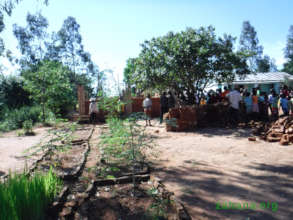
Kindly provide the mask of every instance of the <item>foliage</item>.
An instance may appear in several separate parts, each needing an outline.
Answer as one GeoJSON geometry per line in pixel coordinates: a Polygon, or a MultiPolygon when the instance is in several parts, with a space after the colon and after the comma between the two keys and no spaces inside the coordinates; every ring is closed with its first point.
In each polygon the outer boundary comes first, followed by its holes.
{"type": "Polygon", "coordinates": [[[53,37],[52,35],[53,40],[48,49],[48,59],[52,60],[56,59],[61,62],[71,70],[70,78],[70,82],[73,86],[73,90],[77,91],[76,85],[79,84],[84,85],[85,89],[88,93],[90,97],[94,91],[91,88],[91,84],[94,79],[98,81],[101,73],[100,72],[97,65],[92,62],[90,54],[84,50],[84,47],[82,43],[82,37],[80,33],[80,26],[74,17],[69,16],[69,17],[65,19],[61,28],[53,37]]]}
{"type": "Polygon", "coordinates": [[[115,97],[101,96],[103,97],[99,97],[98,106],[99,109],[107,113],[107,118],[117,118],[121,112],[122,105],[126,104],[125,103],[121,101],[119,97],[115,97]]]}
{"type": "Polygon", "coordinates": [[[47,32],[48,22],[46,18],[40,13],[35,14],[35,15],[28,13],[26,19],[27,23],[27,27],[22,27],[15,24],[13,26],[13,32],[18,41],[20,51],[23,56],[20,61],[20,63],[23,68],[27,68],[31,65],[35,65],[44,59],[46,51],[46,46],[47,42],[46,42],[48,34],[47,32]]]}
{"type": "Polygon", "coordinates": [[[240,37],[239,45],[239,50],[242,52],[249,54],[248,62],[250,70],[250,71],[255,72],[257,72],[257,68],[258,68],[257,64],[257,60],[261,59],[261,58],[263,51],[263,47],[259,45],[259,41],[257,35],[257,33],[254,28],[250,23],[249,21],[245,21],[243,22],[242,31],[240,37]]]}
{"type": "Polygon", "coordinates": [[[148,190],[148,194],[153,197],[153,202],[151,205],[149,210],[152,217],[154,217],[151,219],[163,219],[167,217],[166,215],[167,213],[169,203],[168,199],[164,199],[160,197],[158,189],[154,188],[150,188],[152,189],[148,190]]]}
{"type": "Polygon", "coordinates": [[[24,121],[22,125],[24,132],[25,135],[33,134],[33,123],[31,119],[29,120],[24,121]]]}
{"type": "Polygon", "coordinates": [[[62,184],[61,182],[53,172],[52,173],[52,167],[49,172],[45,175],[37,173],[33,177],[29,178],[24,174],[20,174],[10,175],[8,179],[5,183],[0,184],[0,219],[10,220],[37,219],[43,219],[45,218],[44,214],[47,207],[53,200],[61,188],[62,184]]]}
{"type": "Polygon", "coordinates": [[[287,42],[285,50],[284,49],[285,54],[285,58],[287,58],[287,62],[284,65],[283,71],[287,72],[288,73],[293,74],[293,25],[291,25],[289,29],[289,33],[287,37],[287,42]]]}
{"type": "Polygon", "coordinates": [[[263,72],[261,73],[268,72],[276,72],[278,71],[277,67],[275,63],[275,60],[270,58],[268,55],[264,55],[263,57],[258,59],[257,62],[257,72],[263,72]]]}
{"type": "Polygon", "coordinates": [[[109,126],[109,130],[101,135],[101,141],[100,143],[102,147],[103,156],[106,161],[110,161],[111,158],[116,158],[128,161],[128,165],[132,168],[132,172],[134,191],[134,195],[136,186],[135,181],[135,174],[137,171],[138,164],[143,164],[145,161],[145,149],[152,147],[152,138],[147,135],[145,126],[142,126],[137,122],[141,119],[145,117],[143,113],[133,113],[130,117],[125,120],[117,119],[119,118],[111,118],[107,119],[107,123],[109,126]]]}
{"type": "MultiPolygon", "coordinates": [[[[3,119],[4,120],[0,121],[0,131],[4,131],[4,132],[17,129],[22,127],[23,123],[28,120],[32,120],[32,123],[40,122],[42,117],[42,108],[39,106],[31,106],[33,107],[27,106],[25,106],[18,109],[15,109],[11,110],[7,109],[3,116],[3,119]]],[[[55,117],[53,113],[48,110],[44,113],[46,114],[47,121],[51,121],[55,119],[55,117]]]]}
{"type": "Polygon", "coordinates": [[[128,86],[126,87],[130,87],[131,85],[131,75],[135,72],[136,66],[135,67],[136,59],[134,58],[129,58],[126,62],[126,67],[124,69],[124,83],[128,86]]]}
{"type": "Polygon", "coordinates": [[[131,83],[136,85],[138,89],[145,89],[149,88],[163,90],[168,88],[176,91],[182,95],[186,92],[188,104],[196,103],[194,95],[197,90],[206,88],[207,85],[216,82],[220,83],[234,80],[235,74],[244,75],[249,73],[246,63],[246,57],[244,53],[237,53],[233,52],[233,44],[235,39],[229,35],[217,38],[213,27],[210,26],[206,28],[202,27],[198,29],[187,28],[186,30],[179,33],[170,32],[166,35],[162,37],[154,38],[149,41],[145,41],[142,45],[142,49],[138,57],[134,60],[135,64],[130,67],[131,74],[125,70],[127,74],[128,79],[131,79],[131,83]]]}
{"type": "Polygon", "coordinates": [[[293,75],[293,60],[288,60],[284,65],[283,71],[289,73],[293,75]]]}
{"type": "MultiPolygon", "coordinates": [[[[12,76],[8,76],[0,75],[0,109],[5,107],[13,109],[13,108],[17,108],[21,107],[25,105],[31,105],[31,102],[29,98],[29,94],[28,92],[24,90],[23,85],[24,87],[24,81],[20,78],[22,77],[12,76]]],[[[1,121],[1,117],[0,115],[0,119],[1,121]]]]}
{"type": "MultiPolygon", "coordinates": [[[[68,74],[69,70],[60,63],[55,61],[44,61],[38,65],[35,69],[35,71],[31,70],[26,71],[22,73],[25,80],[25,89],[31,93],[31,98],[37,103],[42,106],[43,112],[44,113],[46,108],[50,109],[56,114],[63,114],[67,113],[71,109],[72,109],[75,103],[75,95],[70,85],[68,74]]],[[[43,121],[46,121],[44,116],[43,121]]]]}
{"type": "Polygon", "coordinates": [[[293,25],[291,25],[289,29],[289,33],[287,37],[287,42],[286,47],[284,53],[285,51],[285,58],[287,58],[291,60],[293,60],[293,25]]]}
{"type": "Polygon", "coordinates": [[[82,84],[90,96],[93,94],[92,83],[99,76],[100,72],[97,66],[92,62],[90,54],[84,50],[82,43],[82,38],[79,32],[80,26],[73,17],[69,17],[65,20],[61,29],[56,33],[48,34],[47,30],[48,22],[46,18],[40,13],[33,15],[28,12],[27,19],[27,27],[22,27],[14,24],[13,29],[14,34],[18,41],[20,52],[23,55],[19,62],[23,69],[35,72],[41,63],[45,62],[45,60],[60,62],[65,66],[69,68],[68,75],[71,87],[76,95],[77,89],[77,84],[82,84]]]}
{"type": "Polygon", "coordinates": [[[76,130],[78,126],[77,123],[66,122],[66,120],[62,119],[56,119],[56,123],[54,124],[54,128],[50,129],[47,134],[43,139],[45,141],[38,144],[30,148],[25,151],[26,153],[30,153],[30,155],[34,155],[38,153],[39,152],[44,151],[48,149],[55,149],[57,148],[57,150],[64,151],[72,147],[72,145],[73,135],[76,130]],[[62,143],[62,145],[59,144],[62,143]]]}
{"type": "MultiPolygon", "coordinates": [[[[4,15],[7,14],[9,16],[11,16],[13,10],[18,3],[22,1],[23,0],[6,0],[1,3],[0,4],[0,33],[4,30],[5,26],[4,19],[4,15]]],[[[3,55],[4,50],[5,52],[5,47],[3,39],[0,36],[0,56],[3,55]]],[[[48,0],[43,0],[44,4],[48,5],[48,0]]],[[[1,69],[1,65],[0,63],[0,67],[1,69]]],[[[7,52],[9,52],[8,50],[7,52]]]]}

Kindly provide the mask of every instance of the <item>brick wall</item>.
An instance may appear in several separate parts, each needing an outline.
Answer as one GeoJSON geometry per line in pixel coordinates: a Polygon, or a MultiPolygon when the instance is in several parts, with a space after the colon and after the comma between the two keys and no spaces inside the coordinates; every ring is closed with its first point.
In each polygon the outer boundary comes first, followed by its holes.
{"type": "MultiPolygon", "coordinates": [[[[144,98],[142,97],[132,97],[132,112],[142,112],[144,111],[142,105],[144,98]]],[[[160,115],[160,98],[158,97],[153,97],[151,98],[152,102],[152,117],[159,117],[160,115]]]]}

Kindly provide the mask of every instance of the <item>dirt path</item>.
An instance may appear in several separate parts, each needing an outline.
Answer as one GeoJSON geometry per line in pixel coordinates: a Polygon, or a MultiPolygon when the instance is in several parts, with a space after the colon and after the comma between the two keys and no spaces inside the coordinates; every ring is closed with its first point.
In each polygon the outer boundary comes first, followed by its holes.
{"type": "Polygon", "coordinates": [[[155,161],[155,172],[157,176],[161,178],[168,188],[181,200],[188,210],[193,219],[267,219],[293,219],[293,208],[291,204],[293,203],[293,146],[281,146],[277,143],[269,143],[262,141],[250,142],[246,139],[250,135],[250,130],[238,129],[205,129],[199,130],[195,133],[182,133],[166,132],[164,127],[155,122],[153,127],[148,128],[149,132],[155,136],[156,148],[158,152],[158,157],[155,161]],[[216,202],[239,203],[248,203],[249,207],[256,205],[255,210],[251,208],[247,209],[234,210],[230,209],[226,210],[216,210],[216,202]],[[264,209],[262,202],[266,204],[264,209]]]}
{"type": "Polygon", "coordinates": [[[24,157],[24,151],[38,144],[41,140],[47,133],[48,128],[37,128],[33,131],[37,134],[34,136],[28,136],[18,137],[15,131],[7,133],[3,133],[0,139],[0,176],[4,175],[11,170],[12,172],[17,171],[21,171],[25,168],[26,164],[29,166],[33,160],[37,159],[37,157],[32,157],[28,158],[24,157]]]}

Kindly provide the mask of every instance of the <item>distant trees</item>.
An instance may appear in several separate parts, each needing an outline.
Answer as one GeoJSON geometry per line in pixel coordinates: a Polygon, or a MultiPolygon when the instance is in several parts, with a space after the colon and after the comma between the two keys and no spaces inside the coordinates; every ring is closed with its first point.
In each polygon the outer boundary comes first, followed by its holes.
{"type": "Polygon", "coordinates": [[[142,49],[138,57],[134,59],[129,59],[126,67],[124,71],[124,80],[130,84],[134,84],[140,89],[155,88],[159,90],[168,88],[176,90],[182,96],[185,92],[187,96],[187,102],[191,104],[195,104],[195,99],[194,95],[199,89],[203,89],[208,85],[214,82],[224,82],[233,80],[236,73],[240,75],[246,75],[249,71],[246,62],[245,55],[233,52],[233,44],[236,39],[227,34],[222,37],[216,37],[214,28],[210,26],[206,28],[202,27],[198,29],[188,28],[184,31],[177,33],[169,32],[166,36],[154,38],[141,44],[142,49]]]}
{"type": "MultiPolygon", "coordinates": [[[[92,85],[94,81],[98,81],[101,83],[102,74],[97,66],[92,61],[89,53],[84,50],[82,43],[82,38],[79,32],[79,28],[80,26],[73,17],[68,17],[61,28],[57,33],[47,34],[48,20],[39,13],[33,15],[28,13],[27,18],[27,24],[25,28],[14,24],[13,31],[18,41],[18,47],[22,55],[22,56],[19,62],[22,68],[21,74],[26,77],[26,81],[31,80],[33,85],[44,85],[51,76],[47,76],[46,74],[54,75],[55,72],[49,71],[43,71],[45,67],[47,68],[52,67],[52,63],[59,63],[62,67],[56,66],[60,69],[65,72],[61,74],[68,74],[65,78],[58,78],[69,80],[68,85],[74,95],[73,99],[77,102],[77,84],[83,85],[90,96],[93,92],[92,85]],[[36,73],[39,81],[35,81],[32,76],[36,73]],[[66,71],[63,67],[69,67],[66,71]],[[40,73],[40,67],[42,71],[40,73]]],[[[50,99],[45,98],[44,91],[39,94],[42,94],[42,100],[37,101],[43,103],[50,99]]],[[[53,107],[55,112],[59,112],[55,104],[53,105],[48,104],[48,106],[53,107]]],[[[67,80],[65,83],[67,86],[67,80]]],[[[49,95],[53,95],[50,92],[49,95]]]]}

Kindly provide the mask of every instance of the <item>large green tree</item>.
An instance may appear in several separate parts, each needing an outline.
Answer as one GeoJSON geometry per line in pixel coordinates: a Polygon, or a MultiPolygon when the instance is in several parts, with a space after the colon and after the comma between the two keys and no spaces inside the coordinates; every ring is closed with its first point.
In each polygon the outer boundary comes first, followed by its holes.
{"type": "Polygon", "coordinates": [[[127,77],[125,80],[135,85],[140,89],[154,88],[159,90],[168,89],[173,89],[182,95],[186,93],[189,105],[195,103],[195,99],[194,95],[199,89],[203,90],[210,84],[216,82],[220,83],[234,80],[235,74],[244,75],[250,72],[247,67],[245,54],[239,52],[235,53],[233,49],[234,38],[229,35],[225,35],[222,37],[216,37],[215,30],[212,26],[206,28],[202,27],[198,29],[188,28],[184,31],[177,33],[169,32],[166,36],[154,38],[141,44],[142,50],[137,58],[128,62],[128,66],[124,72],[127,77]]]}
{"type": "Polygon", "coordinates": [[[239,50],[246,53],[250,55],[248,59],[248,63],[249,67],[252,72],[257,72],[258,68],[258,60],[262,60],[263,48],[259,43],[259,42],[255,28],[251,25],[249,21],[244,21],[242,27],[242,31],[240,37],[239,46],[239,50]]]}
{"type": "Polygon", "coordinates": [[[44,60],[37,65],[33,68],[25,71],[23,71],[22,75],[25,80],[25,89],[31,93],[31,98],[38,104],[42,106],[43,114],[43,120],[45,123],[45,109],[48,108],[57,114],[64,114],[74,107],[75,101],[75,95],[71,86],[69,76],[70,69],[63,66],[61,62],[44,60]]]}

